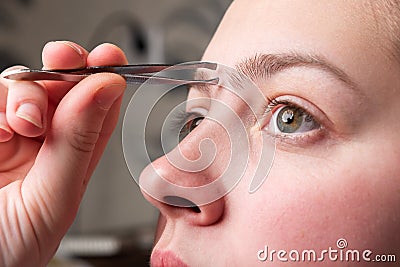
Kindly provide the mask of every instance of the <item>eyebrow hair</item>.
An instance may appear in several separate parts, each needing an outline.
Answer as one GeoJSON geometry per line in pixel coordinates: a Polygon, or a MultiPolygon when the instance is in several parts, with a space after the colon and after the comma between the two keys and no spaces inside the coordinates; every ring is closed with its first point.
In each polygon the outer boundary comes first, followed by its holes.
{"type": "MultiPolygon", "coordinates": [[[[358,88],[355,82],[342,70],[322,57],[317,55],[296,53],[280,53],[278,54],[256,54],[253,56],[244,59],[235,65],[236,72],[229,72],[221,79],[228,79],[228,84],[232,85],[237,89],[245,89],[243,82],[249,79],[256,84],[261,79],[267,79],[277,72],[290,68],[297,67],[314,67],[328,72],[341,81],[346,84],[352,89],[357,91],[358,88]]],[[[189,89],[194,89],[205,95],[209,95],[213,87],[208,84],[198,84],[190,87],[189,89]]],[[[202,71],[199,71],[195,73],[196,79],[210,79],[209,75],[202,71]]]]}
{"type": "Polygon", "coordinates": [[[327,71],[332,74],[341,81],[353,88],[357,87],[350,77],[342,70],[320,56],[308,54],[290,53],[284,53],[280,54],[257,54],[251,57],[247,58],[236,64],[236,69],[242,74],[248,77],[254,82],[257,80],[264,78],[269,78],[274,74],[285,69],[296,67],[315,67],[327,71]]]}

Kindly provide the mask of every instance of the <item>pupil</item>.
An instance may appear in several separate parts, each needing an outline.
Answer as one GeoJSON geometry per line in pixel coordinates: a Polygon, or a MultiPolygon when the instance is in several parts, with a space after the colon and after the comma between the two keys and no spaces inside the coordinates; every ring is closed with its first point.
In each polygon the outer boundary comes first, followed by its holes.
{"type": "Polygon", "coordinates": [[[283,114],[282,115],[282,120],[284,123],[291,124],[294,120],[294,114],[293,110],[285,110],[283,114]]]}
{"type": "Polygon", "coordinates": [[[295,133],[301,126],[303,122],[303,117],[302,112],[300,109],[291,107],[285,107],[281,110],[280,110],[276,119],[277,121],[277,126],[280,131],[284,133],[295,133]]]}

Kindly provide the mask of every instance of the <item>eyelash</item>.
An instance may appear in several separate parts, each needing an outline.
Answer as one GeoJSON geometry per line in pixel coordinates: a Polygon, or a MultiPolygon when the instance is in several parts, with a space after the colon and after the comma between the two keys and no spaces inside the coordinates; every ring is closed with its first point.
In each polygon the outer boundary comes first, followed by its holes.
{"type": "Polygon", "coordinates": [[[264,117],[271,112],[272,113],[273,113],[272,111],[277,107],[281,105],[283,105],[295,108],[299,108],[300,107],[296,105],[285,100],[280,100],[267,98],[267,102],[265,104],[263,108],[264,112],[263,117],[264,117]]]}
{"type": "Polygon", "coordinates": [[[277,133],[267,133],[278,141],[295,145],[305,145],[316,141],[320,138],[322,138],[322,133],[324,128],[322,123],[305,108],[301,106],[286,100],[282,100],[274,98],[267,98],[267,102],[265,103],[263,108],[264,112],[262,115],[262,120],[268,118],[268,123],[264,125],[269,125],[270,120],[274,119],[275,110],[282,106],[286,106],[290,108],[301,109],[305,115],[306,113],[310,118],[314,120],[319,127],[319,128],[308,132],[302,133],[293,133],[289,134],[281,133],[275,134],[277,133]]]}
{"type": "MultiPolygon", "coordinates": [[[[285,106],[302,110],[306,114],[315,121],[319,128],[308,132],[298,133],[267,133],[278,141],[295,145],[305,145],[309,143],[314,142],[320,137],[323,128],[321,123],[309,112],[304,108],[298,105],[286,100],[273,99],[267,98],[267,102],[265,103],[263,108],[264,112],[261,117],[261,120],[267,119],[269,123],[264,125],[263,130],[271,122],[270,120],[274,119],[273,115],[274,115],[276,109],[282,106],[285,106]]],[[[175,115],[171,125],[172,129],[181,129],[193,118],[205,117],[206,116],[197,112],[188,112],[184,110],[179,110],[175,115]]]]}
{"type": "Polygon", "coordinates": [[[171,129],[175,129],[179,128],[179,129],[183,127],[183,125],[187,122],[189,118],[193,116],[197,117],[198,116],[202,116],[202,115],[196,112],[188,112],[184,110],[178,110],[176,114],[174,114],[174,118],[172,122],[171,123],[171,129]]]}

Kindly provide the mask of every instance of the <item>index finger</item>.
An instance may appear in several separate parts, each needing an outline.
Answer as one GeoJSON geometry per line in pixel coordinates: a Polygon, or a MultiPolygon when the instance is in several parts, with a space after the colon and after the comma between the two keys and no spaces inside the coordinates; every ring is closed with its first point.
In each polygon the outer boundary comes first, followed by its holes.
{"type": "Polygon", "coordinates": [[[43,69],[71,69],[82,68],[86,66],[86,62],[88,53],[84,48],[77,44],[72,42],[66,41],[54,41],[46,44],[43,49],[42,54],[43,69]]]}
{"type": "MultiPolygon", "coordinates": [[[[43,49],[42,54],[43,69],[75,69],[82,68],[86,67],[88,52],[82,47],[72,42],[66,41],[54,41],[46,44],[43,49]]],[[[53,81],[44,81],[40,83],[42,83],[49,92],[49,101],[57,104],[65,95],[76,83],[69,82],[53,81]]]]}
{"type": "MultiPolygon", "coordinates": [[[[46,45],[43,51],[43,62],[46,64],[45,67],[51,66],[58,69],[65,69],[67,65],[70,69],[77,68],[82,68],[88,66],[117,65],[122,65],[127,64],[127,60],[123,51],[118,47],[112,44],[107,43],[99,45],[89,53],[81,47],[71,42],[53,42],[46,45]],[[54,59],[50,59],[53,55],[54,59]],[[62,67],[61,65],[65,63],[62,67]]],[[[65,95],[75,83],[69,82],[47,81],[44,84],[49,91],[49,100],[53,101],[53,103],[58,103],[65,95]]]]}

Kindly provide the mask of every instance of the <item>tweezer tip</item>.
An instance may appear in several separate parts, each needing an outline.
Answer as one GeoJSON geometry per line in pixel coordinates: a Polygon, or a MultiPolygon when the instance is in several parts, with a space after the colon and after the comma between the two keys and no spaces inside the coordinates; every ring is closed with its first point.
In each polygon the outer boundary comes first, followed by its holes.
{"type": "Polygon", "coordinates": [[[27,72],[29,72],[29,69],[27,68],[25,69],[18,69],[8,70],[1,73],[0,76],[2,78],[9,79],[13,79],[13,76],[16,75],[27,72]]]}
{"type": "Polygon", "coordinates": [[[10,79],[11,76],[16,73],[16,70],[11,70],[3,72],[2,72],[0,76],[1,78],[10,79]]]}

